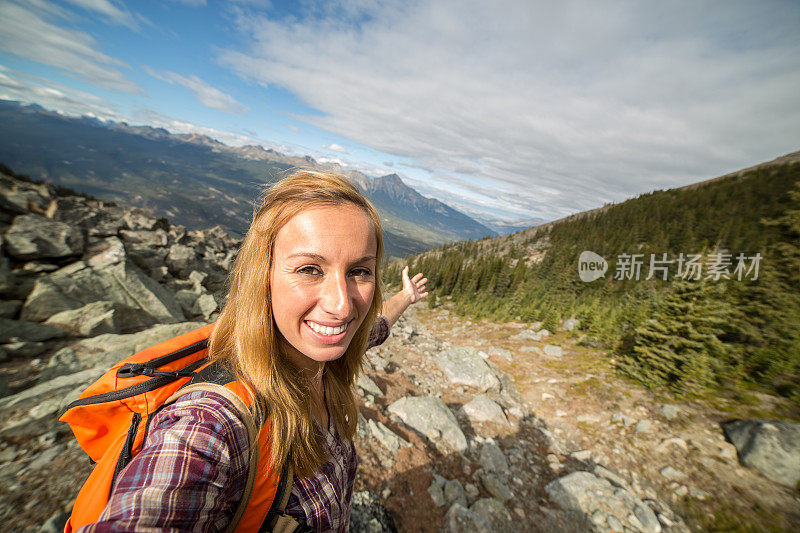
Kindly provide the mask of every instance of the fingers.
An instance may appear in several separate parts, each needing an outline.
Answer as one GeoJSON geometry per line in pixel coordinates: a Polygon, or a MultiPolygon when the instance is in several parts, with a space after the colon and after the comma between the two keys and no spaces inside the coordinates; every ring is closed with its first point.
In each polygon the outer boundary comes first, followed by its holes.
{"type": "Polygon", "coordinates": [[[417,273],[413,278],[411,278],[413,282],[414,280],[415,284],[423,275],[422,273],[417,273]]]}
{"type": "MultiPolygon", "coordinates": [[[[417,287],[421,287],[425,285],[428,280],[427,278],[424,278],[420,280],[414,279],[414,281],[417,286],[417,287]]],[[[416,275],[415,278],[417,277],[416,275]]]]}

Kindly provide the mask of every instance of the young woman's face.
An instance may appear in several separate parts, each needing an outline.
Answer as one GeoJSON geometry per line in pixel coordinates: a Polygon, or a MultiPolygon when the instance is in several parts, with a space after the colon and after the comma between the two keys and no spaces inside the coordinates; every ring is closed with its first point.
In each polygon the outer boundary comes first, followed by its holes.
{"type": "Polygon", "coordinates": [[[290,219],[277,233],[273,253],[273,264],[270,276],[272,308],[274,319],[289,356],[302,368],[318,369],[316,362],[325,362],[337,359],[343,355],[369,309],[374,294],[377,245],[376,235],[368,216],[357,206],[348,204],[341,206],[326,206],[305,210],[290,219]]]}

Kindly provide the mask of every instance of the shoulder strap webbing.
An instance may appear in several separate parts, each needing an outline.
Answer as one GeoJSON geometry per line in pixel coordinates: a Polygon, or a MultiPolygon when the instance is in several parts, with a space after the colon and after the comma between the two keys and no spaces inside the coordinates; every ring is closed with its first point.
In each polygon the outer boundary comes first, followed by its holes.
{"type": "MultiPolygon", "coordinates": [[[[243,494],[233,518],[225,533],[233,533],[243,516],[253,492],[258,466],[258,436],[264,420],[256,420],[252,412],[238,395],[224,385],[233,380],[229,372],[219,365],[212,363],[196,373],[193,379],[173,394],[163,405],[172,403],[185,394],[197,391],[208,391],[220,394],[234,405],[245,425],[248,435],[249,447],[248,476],[243,494]]],[[[266,518],[261,530],[276,533],[289,533],[302,531],[301,525],[294,519],[285,513],[293,482],[293,472],[290,462],[286,462],[280,477],[279,484],[272,507],[266,518]]]]}
{"type": "Polygon", "coordinates": [[[219,394],[226,398],[234,405],[246,428],[249,443],[248,474],[244,492],[231,522],[225,532],[232,533],[238,525],[247,507],[252,493],[258,468],[258,436],[261,424],[257,424],[251,411],[240,397],[233,391],[217,383],[205,383],[201,382],[188,385],[178,390],[166,401],[165,405],[172,403],[185,394],[197,391],[207,391],[219,394]]]}

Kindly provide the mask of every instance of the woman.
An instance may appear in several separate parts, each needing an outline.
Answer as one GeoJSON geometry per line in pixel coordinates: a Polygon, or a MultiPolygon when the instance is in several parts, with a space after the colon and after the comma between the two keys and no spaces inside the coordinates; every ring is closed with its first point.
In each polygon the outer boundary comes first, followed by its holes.
{"type": "MultiPolygon", "coordinates": [[[[212,358],[250,385],[269,412],[268,435],[271,459],[265,469],[290,463],[296,475],[285,512],[316,531],[345,531],[348,525],[356,462],[353,441],[358,415],[353,387],[367,346],[383,343],[389,328],[409,305],[427,296],[421,273],[409,280],[407,267],[403,270],[404,290],[382,303],[379,271],[383,250],[380,219],[372,206],[345,177],[301,170],[270,187],[242,245],[232,271],[229,295],[211,336],[209,352],[212,358]]],[[[79,531],[170,529],[181,531],[223,531],[231,521],[246,482],[249,444],[246,428],[228,400],[212,392],[191,392],[153,416],[143,450],[120,473],[110,499],[98,522],[79,531]]]]}

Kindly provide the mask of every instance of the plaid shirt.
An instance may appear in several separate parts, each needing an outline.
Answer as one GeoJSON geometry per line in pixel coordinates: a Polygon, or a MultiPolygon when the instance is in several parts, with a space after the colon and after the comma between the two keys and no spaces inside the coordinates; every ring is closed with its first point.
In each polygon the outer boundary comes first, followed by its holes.
{"type": "MultiPolygon", "coordinates": [[[[142,450],[121,472],[106,507],[97,522],[80,528],[79,533],[157,530],[175,532],[209,532],[224,531],[231,519],[242,496],[247,474],[247,457],[249,444],[245,427],[232,404],[222,396],[211,392],[193,392],[161,410],[151,419],[149,431],[142,450]]],[[[331,458],[316,474],[308,478],[295,479],[286,512],[319,532],[347,531],[357,462],[354,444],[339,436],[332,422],[327,431],[318,427],[323,445],[331,458]]],[[[381,344],[388,337],[389,324],[382,316],[371,333],[369,347],[381,344]]]]}

